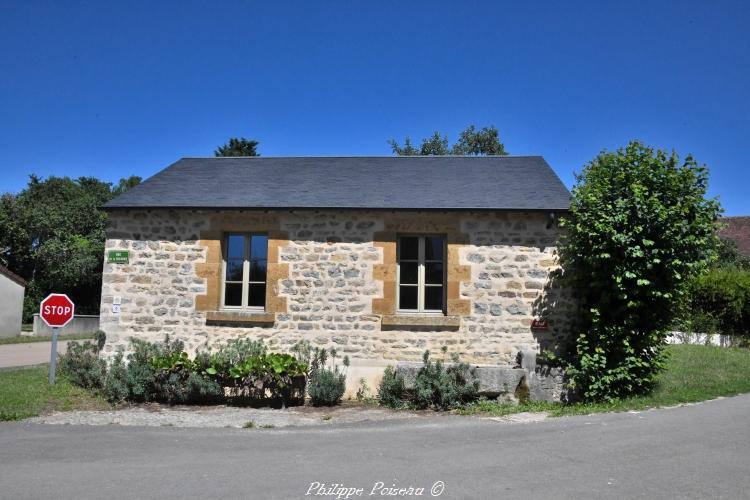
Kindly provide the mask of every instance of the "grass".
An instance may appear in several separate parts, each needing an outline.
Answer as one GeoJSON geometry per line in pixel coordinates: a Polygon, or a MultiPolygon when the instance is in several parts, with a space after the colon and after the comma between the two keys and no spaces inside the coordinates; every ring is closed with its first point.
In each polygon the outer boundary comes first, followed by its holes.
{"type": "Polygon", "coordinates": [[[256,427],[256,425],[254,421],[252,420],[248,420],[248,421],[244,423],[242,427],[246,429],[251,429],[256,427]]]}
{"type": "Polygon", "coordinates": [[[587,414],[601,412],[639,410],[702,401],[723,396],[730,396],[750,392],[750,350],[746,349],[691,345],[674,345],[667,348],[669,356],[665,371],[659,375],[656,387],[650,394],[626,399],[611,403],[579,403],[567,405],[538,402],[531,402],[517,406],[483,400],[455,412],[461,414],[483,414],[499,416],[528,411],[537,412],[546,411],[552,416],[587,414]]]}
{"type": "MultiPolygon", "coordinates": [[[[17,336],[0,338],[0,345],[25,343],[46,342],[51,341],[51,336],[29,336],[19,335],[17,336]]],[[[93,333],[80,333],[76,334],[65,334],[57,336],[59,341],[70,340],[74,340],[93,339],[93,333]]]]}
{"type": "Polygon", "coordinates": [[[44,412],[53,411],[67,411],[79,409],[106,409],[111,407],[102,399],[93,396],[87,390],[72,385],[63,377],[58,376],[55,386],[48,383],[48,366],[37,366],[39,367],[0,370],[0,420],[18,420],[38,415],[44,412]]]}

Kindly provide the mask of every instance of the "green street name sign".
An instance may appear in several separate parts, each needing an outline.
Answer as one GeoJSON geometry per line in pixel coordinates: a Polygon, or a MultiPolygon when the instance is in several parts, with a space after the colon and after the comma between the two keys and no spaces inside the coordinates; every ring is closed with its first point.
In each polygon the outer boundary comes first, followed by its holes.
{"type": "Polygon", "coordinates": [[[108,253],[108,258],[106,262],[116,264],[125,264],[129,263],[129,251],[125,250],[109,250],[108,253]]]}

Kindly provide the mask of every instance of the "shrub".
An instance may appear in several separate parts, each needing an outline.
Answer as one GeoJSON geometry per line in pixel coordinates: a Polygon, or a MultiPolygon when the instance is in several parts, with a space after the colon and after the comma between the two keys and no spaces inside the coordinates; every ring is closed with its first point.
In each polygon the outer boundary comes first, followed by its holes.
{"type": "Polygon", "coordinates": [[[406,394],[404,377],[396,372],[392,365],[385,368],[382,379],[378,388],[378,398],[381,404],[393,408],[403,407],[406,402],[406,394]]]}
{"type": "MultiPolygon", "coordinates": [[[[466,363],[460,362],[457,353],[452,355],[452,364],[446,365],[442,360],[432,361],[428,350],[423,355],[423,365],[416,375],[413,388],[406,390],[404,377],[396,372],[392,367],[386,367],[378,392],[381,404],[392,407],[412,406],[419,409],[433,408],[437,410],[445,410],[457,408],[477,398],[479,383],[475,370],[466,363]]],[[[443,348],[444,355],[448,349],[443,348]]]]}
{"type": "Polygon", "coordinates": [[[122,353],[117,353],[111,363],[105,379],[103,394],[106,400],[113,404],[118,404],[131,398],[131,392],[127,382],[127,366],[124,362],[122,353]]]}
{"type": "Polygon", "coordinates": [[[106,334],[105,332],[101,330],[97,330],[94,334],[93,336],[96,343],[98,353],[99,352],[101,352],[106,342],[106,334]]]}
{"type": "Polygon", "coordinates": [[[567,367],[573,385],[585,399],[609,401],[650,390],[658,373],[664,366],[663,346],[667,332],[674,320],[675,312],[686,292],[686,280],[700,272],[713,257],[716,242],[715,224],[719,211],[718,201],[705,199],[708,177],[707,168],[698,165],[690,155],[682,162],[676,153],[669,154],[649,148],[638,142],[631,142],[626,148],[613,152],[603,152],[583,169],[573,190],[570,211],[561,221],[567,235],[560,248],[562,267],[579,300],[577,335],[567,367]]]}
{"type": "Polygon", "coordinates": [[[126,360],[120,352],[114,357],[108,372],[105,361],[98,359],[98,348],[89,342],[79,345],[72,342],[68,353],[60,363],[75,384],[101,391],[108,401],[115,403],[126,401],[143,402],[156,401],[173,404],[213,402],[225,399],[225,387],[230,390],[229,398],[282,400],[282,404],[293,399],[304,399],[305,381],[308,366],[288,354],[267,353],[263,342],[246,340],[231,341],[214,352],[208,351],[199,352],[193,360],[188,356],[181,341],[167,338],[162,342],[153,343],[131,338],[131,350],[126,360]]]}
{"type": "Polygon", "coordinates": [[[719,333],[736,336],[744,336],[745,341],[750,340],[748,325],[750,321],[750,271],[732,267],[723,267],[709,270],[705,273],[691,280],[689,288],[689,298],[683,325],[686,330],[702,333],[719,333]]]}
{"type": "MultiPolygon", "coordinates": [[[[331,357],[331,368],[326,368],[325,365],[328,355],[324,349],[316,349],[312,355],[311,366],[309,374],[309,381],[307,391],[313,406],[333,406],[339,403],[345,391],[346,385],[346,375],[345,371],[340,372],[336,361],[336,349],[331,349],[330,353],[331,357]]],[[[343,363],[346,369],[349,365],[348,357],[344,357],[343,363]]]]}
{"type": "Polygon", "coordinates": [[[97,346],[88,341],[82,343],[76,342],[69,342],[66,353],[60,357],[60,372],[67,376],[71,383],[88,389],[99,390],[103,388],[106,374],[106,361],[99,359],[97,346]]]}
{"type": "Polygon", "coordinates": [[[476,398],[479,384],[475,371],[468,364],[460,362],[457,355],[453,356],[453,364],[446,367],[442,360],[431,361],[429,351],[425,351],[423,358],[424,365],[417,375],[415,382],[414,397],[413,401],[416,407],[422,409],[432,407],[436,409],[444,410],[456,408],[476,398]]]}

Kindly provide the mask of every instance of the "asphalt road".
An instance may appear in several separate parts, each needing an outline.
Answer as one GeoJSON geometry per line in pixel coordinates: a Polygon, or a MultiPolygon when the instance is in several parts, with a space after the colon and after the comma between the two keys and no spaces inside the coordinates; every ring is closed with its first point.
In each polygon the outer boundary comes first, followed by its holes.
{"type": "MultiPolygon", "coordinates": [[[[29,366],[34,365],[48,363],[50,362],[51,346],[51,342],[34,342],[30,343],[24,343],[0,345],[0,368],[29,366]]],[[[58,341],[57,351],[60,355],[66,352],[68,341],[58,341]]]]}
{"type": "Polygon", "coordinates": [[[400,498],[433,498],[429,489],[445,484],[440,498],[518,499],[609,498],[748,498],[750,494],[750,396],[741,396],[692,406],[646,412],[551,419],[535,423],[509,423],[463,417],[432,417],[415,421],[382,422],[340,427],[292,429],[209,429],[57,426],[20,423],[0,423],[0,497],[5,498],[241,498],[260,499],[335,498],[310,491],[313,482],[364,489],[358,498],[381,498],[382,489],[370,494],[380,481],[386,486],[425,488],[422,496],[400,498]]]}

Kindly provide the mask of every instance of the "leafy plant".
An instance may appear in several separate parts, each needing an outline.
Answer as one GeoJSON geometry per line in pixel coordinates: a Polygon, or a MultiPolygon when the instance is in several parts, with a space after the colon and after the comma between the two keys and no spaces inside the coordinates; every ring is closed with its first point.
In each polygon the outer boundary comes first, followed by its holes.
{"type": "Polygon", "coordinates": [[[471,368],[468,364],[460,362],[456,353],[452,357],[453,364],[446,366],[442,360],[432,361],[428,350],[423,355],[423,366],[418,373],[415,382],[413,402],[417,408],[422,409],[431,407],[437,409],[444,410],[456,408],[476,398],[479,385],[479,381],[476,377],[475,369],[471,368]]]}
{"type": "Polygon", "coordinates": [[[345,391],[346,385],[346,370],[349,365],[349,359],[345,356],[343,360],[344,369],[340,372],[336,362],[337,352],[334,348],[330,350],[331,362],[331,369],[325,367],[326,361],[328,357],[328,352],[323,349],[316,349],[312,356],[311,367],[309,375],[309,381],[307,390],[313,406],[333,406],[339,403],[345,391]]]}
{"type": "Polygon", "coordinates": [[[69,342],[66,353],[60,357],[59,367],[61,372],[67,376],[71,383],[87,389],[99,390],[103,389],[107,369],[105,361],[99,358],[97,346],[88,341],[82,343],[76,342],[69,342]]]}
{"type": "Polygon", "coordinates": [[[686,292],[686,280],[700,273],[713,257],[716,242],[715,223],[720,210],[718,201],[705,199],[709,172],[689,155],[683,162],[676,154],[653,149],[632,141],[627,147],[613,152],[603,152],[587,165],[577,177],[569,214],[561,220],[566,236],[560,249],[565,277],[577,296],[579,307],[577,318],[575,345],[570,349],[567,369],[574,386],[586,400],[611,400],[649,391],[664,364],[663,350],[666,333],[686,292]]]}
{"type": "Polygon", "coordinates": [[[105,332],[101,330],[97,330],[94,334],[94,338],[97,348],[97,352],[101,352],[106,342],[106,334],[105,332]]]}
{"type": "Polygon", "coordinates": [[[393,408],[403,407],[407,400],[405,385],[405,380],[403,375],[397,373],[391,365],[385,368],[378,390],[378,398],[381,404],[393,408]]]}
{"type": "Polygon", "coordinates": [[[711,269],[690,281],[686,313],[682,325],[688,331],[703,333],[720,333],[744,338],[745,343],[750,341],[750,331],[748,326],[750,322],[750,271],[732,267],[723,267],[711,269]]]}
{"type": "Polygon", "coordinates": [[[359,379],[359,386],[355,395],[357,401],[364,403],[369,403],[373,402],[374,398],[371,393],[371,389],[364,377],[359,379]]]}
{"type": "MultiPolygon", "coordinates": [[[[417,373],[412,388],[407,388],[404,376],[400,374],[392,367],[387,367],[385,371],[379,387],[378,394],[381,404],[394,408],[409,407],[420,409],[433,408],[437,410],[446,410],[460,407],[476,399],[479,386],[479,381],[476,375],[476,370],[466,363],[461,362],[457,354],[453,353],[451,357],[452,363],[446,365],[443,360],[433,361],[430,357],[430,351],[425,351],[423,355],[423,365],[417,373]]],[[[442,350],[443,354],[447,353],[445,346],[442,350]]]]}

